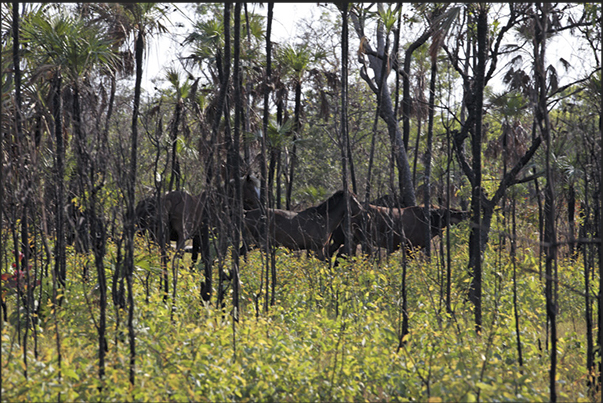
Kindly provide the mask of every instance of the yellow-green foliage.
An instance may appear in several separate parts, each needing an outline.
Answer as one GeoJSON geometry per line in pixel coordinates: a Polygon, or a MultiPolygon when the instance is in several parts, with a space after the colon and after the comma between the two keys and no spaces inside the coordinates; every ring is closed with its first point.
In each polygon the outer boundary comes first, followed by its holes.
{"type": "MultiPolygon", "coordinates": [[[[452,278],[451,301],[453,313],[447,313],[443,300],[445,275],[440,259],[434,255],[430,263],[421,255],[407,263],[407,291],[410,332],[398,352],[401,321],[401,289],[402,257],[399,252],[379,262],[357,257],[333,268],[304,254],[279,250],[276,257],[277,282],[274,306],[264,309],[266,274],[261,253],[254,250],[241,265],[241,319],[232,326],[230,292],[223,311],[202,304],[200,297],[201,270],[179,269],[177,300],[164,302],[159,289],[158,260],[155,253],[139,248],[135,281],[136,382],[132,387],[129,382],[129,354],[127,312],[116,311],[108,295],[106,375],[102,382],[98,376],[98,309],[93,280],[86,284],[81,277],[82,260],[70,259],[68,290],[56,316],[60,338],[61,364],[58,360],[55,319],[50,308],[37,326],[37,347],[29,333],[27,347],[28,379],[24,377],[23,352],[14,323],[4,323],[2,334],[2,401],[59,401],[92,401],[478,401],[549,401],[548,373],[550,362],[547,347],[544,285],[538,274],[538,255],[524,247],[517,261],[517,286],[524,367],[518,364],[513,304],[513,267],[506,251],[499,262],[497,250],[487,249],[484,262],[483,333],[476,335],[472,307],[466,302],[467,268],[466,229],[452,230],[452,278]]],[[[582,295],[559,285],[560,302],[557,391],[563,401],[591,401],[588,396],[582,295]]],[[[560,282],[580,290],[584,270],[579,262],[559,261],[560,282]]],[[[109,280],[114,251],[110,250],[105,261],[109,280]]],[[[8,310],[13,311],[17,300],[8,298],[8,310]]]]}

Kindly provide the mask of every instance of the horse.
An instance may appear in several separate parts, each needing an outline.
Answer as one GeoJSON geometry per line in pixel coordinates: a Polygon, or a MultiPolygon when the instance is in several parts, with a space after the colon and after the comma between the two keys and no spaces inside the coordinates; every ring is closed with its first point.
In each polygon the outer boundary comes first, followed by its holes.
{"type": "MultiPolygon", "coordinates": [[[[158,211],[156,197],[148,197],[140,201],[136,207],[136,213],[138,230],[142,232],[149,231],[154,241],[159,243],[158,234],[160,222],[166,232],[165,242],[176,241],[176,248],[177,252],[183,251],[186,240],[192,238],[193,243],[191,260],[194,266],[197,260],[202,238],[202,228],[204,220],[213,221],[215,203],[211,202],[209,193],[205,191],[198,195],[192,195],[185,191],[179,190],[168,192],[161,196],[160,202],[162,212],[158,211]]],[[[254,209],[260,206],[259,196],[258,179],[250,175],[241,178],[243,209],[254,209]]],[[[234,180],[230,180],[229,185],[233,184],[234,180]]]]}
{"type": "MultiPolygon", "coordinates": [[[[257,245],[265,243],[265,223],[268,218],[270,225],[269,237],[272,244],[285,247],[294,250],[309,250],[315,253],[319,259],[325,260],[326,256],[325,250],[333,230],[339,226],[345,215],[346,210],[343,190],[339,190],[321,204],[304,210],[299,213],[280,209],[256,209],[244,212],[244,227],[247,235],[246,242],[241,249],[241,255],[245,256],[250,244],[254,243],[257,245]]],[[[349,199],[350,211],[353,217],[363,209],[355,195],[350,193],[349,199]]]]}
{"type": "MultiPolygon", "coordinates": [[[[415,248],[420,250],[425,248],[427,244],[427,221],[425,215],[425,210],[423,206],[413,206],[402,208],[391,208],[369,204],[362,213],[352,218],[352,231],[353,237],[351,250],[355,250],[357,245],[364,241],[377,247],[387,249],[388,253],[392,253],[400,248],[403,243],[409,251],[415,248]],[[364,221],[366,230],[364,232],[362,222],[364,221]]],[[[441,234],[442,230],[449,224],[453,225],[469,218],[470,212],[453,209],[437,208],[431,207],[430,212],[430,223],[429,227],[431,238],[441,234]],[[450,222],[446,221],[449,215],[450,222]]],[[[337,252],[344,243],[344,237],[343,230],[340,225],[333,233],[329,250],[329,257],[337,252]]]]}

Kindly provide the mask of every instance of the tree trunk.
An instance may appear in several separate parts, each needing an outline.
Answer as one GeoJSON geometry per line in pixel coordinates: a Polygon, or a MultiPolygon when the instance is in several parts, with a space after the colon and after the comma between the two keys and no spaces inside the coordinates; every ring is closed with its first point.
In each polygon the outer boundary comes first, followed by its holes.
{"type": "Polygon", "coordinates": [[[479,7],[477,23],[477,67],[473,95],[475,123],[472,139],[472,166],[474,177],[471,206],[472,210],[472,227],[470,235],[469,260],[469,268],[471,279],[469,298],[475,308],[475,323],[477,332],[481,332],[482,320],[481,300],[482,278],[482,272],[481,261],[482,257],[481,226],[482,193],[481,184],[481,165],[483,98],[488,29],[487,14],[487,7],[483,5],[479,7]]]}
{"type": "Polygon", "coordinates": [[[240,291],[239,268],[239,247],[241,230],[242,214],[243,214],[242,205],[239,158],[241,117],[243,113],[242,96],[241,71],[240,66],[240,32],[241,2],[236,2],[234,12],[235,12],[234,21],[234,68],[233,75],[235,112],[234,123],[234,134],[232,152],[232,158],[234,175],[235,191],[235,196],[232,208],[233,214],[233,238],[231,279],[233,292],[233,333],[235,329],[235,324],[239,319],[239,295],[240,291]]]}
{"type": "MultiPolygon", "coordinates": [[[[231,174],[230,170],[233,164],[231,160],[232,154],[229,149],[232,147],[232,138],[230,132],[230,117],[228,101],[228,87],[230,75],[230,65],[231,61],[230,32],[231,8],[231,4],[225,2],[224,7],[224,36],[225,40],[223,66],[223,74],[220,92],[220,97],[222,97],[222,107],[217,114],[218,118],[223,115],[224,119],[224,130],[227,144],[229,148],[227,152],[227,172],[231,174]]],[[[218,280],[217,307],[220,309],[223,305],[224,291],[223,282],[225,279],[223,264],[220,262],[218,270],[218,280]]],[[[229,229],[222,228],[221,233],[225,233],[229,229]]],[[[225,237],[221,237],[220,242],[225,242],[225,237]]],[[[221,223],[222,227],[226,227],[228,223],[221,223]]],[[[229,179],[227,174],[226,183],[229,179]]],[[[213,210],[212,214],[218,213],[213,210]]],[[[216,122],[216,127],[219,125],[216,122]]]]}
{"type": "Polygon", "coordinates": [[[290,158],[289,174],[288,179],[286,195],[286,209],[291,211],[291,201],[294,178],[294,174],[297,161],[296,143],[301,127],[300,121],[301,107],[301,79],[297,81],[295,89],[295,97],[294,120],[293,143],[290,158]]]}
{"type": "Polygon", "coordinates": [[[130,167],[127,186],[127,211],[125,227],[126,241],[126,259],[125,263],[126,273],[125,273],[128,291],[128,323],[130,350],[130,362],[129,379],[131,384],[135,385],[135,366],[136,352],[135,343],[136,339],[134,331],[133,319],[134,313],[134,299],[132,286],[134,267],[134,242],[135,220],[134,208],[135,202],[135,190],[137,163],[137,152],[138,120],[141,92],[142,68],[144,43],[142,30],[139,27],[135,48],[136,74],[133,111],[131,129],[132,133],[131,144],[131,148],[130,167]]]}
{"type": "MultiPolygon", "coordinates": [[[[272,182],[274,171],[274,163],[275,159],[271,157],[270,170],[270,178],[267,177],[267,170],[266,163],[268,127],[270,114],[269,111],[269,100],[270,90],[268,85],[271,80],[271,67],[272,56],[271,37],[274,3],[268,3],[267,29],[266,32],[266,67],[263,114],[263,132],[261,144],[261,190],[260,205],[265,209],[272,206],[272,182]]],[[[274,252],[270,242],[269,231],[270,226],[269,215],[264,215],[262,224],[265,229],[264,239],[266,240],[264,252],[266,257],[271,256],[270,264],[268,258],[262,261],[265,263],[265,296],[264,311],[267,312],[269,307],[270,283],[275,284],[276,268],[271,264],[274,260],[274,252]],[[270,281],[270,274],[272,274],[272,281],[270,281]]]]}
{"type": "Polygon", "coordinates": [[[556,386],[557,346],[557,331],[556,320],[557,308],[556,286],[557,282],[556,261],[555,199],[553,188],[553,178],[551,168],[551,138],[550,125],[547,107],[547,91],[545,66],[546,36],[548,28],[548,14],[549,4],[536,3],[538,13],[535,17],[534,30],[534,51],[536,86],[538,93],[538,99],[535,114],[541,137],[545,140],[545,164],[546,174],[544,216],[544,246],[546,259],[545,264],[546,304],[547,317],[550,325],[551,333],[551,345],[550,349],[551,361],[549,375],[550,401],[555,403],[557,399],[556,386]]]}
{"type": "Polygon", "coordinates": [[[180,165],[177,156],[177,147],[178,129],[181,117],[182,109],[182,103],[180,99],[176,103],[174,114],[174,120],[172,124],[171,131],[172,150],[171,153],[171,166],[170,179],[168,189],[168,191],[176,190],[180,190],[181,184],[181,178],[180,165]]]}
{"type": "MultiPolygon", "coordinates": [[[[386,54],[385,43],[385,35],[383,26],[379,23],[377,38],[378,43],[379,57],[375,56],[375,52],[371,48],[368,42],[363,42],[364,49],[369,61],[369,65],[374,74],[374,79],[369,78],[365,70],[361,70],[361,76],[368,83],[372,90],[377,96],[381,95],[383,101],[380,110],[380,115],[387,125],[393,152],[399,171],[399,176],[398,180],[401,194],[405,206],[412,206],[416,205],[416,201],[411,172],[407,157],[406,149],[402,140],[402,135],[398,126],[396,117],[394,112],[387,80],[382,80],[381,68],[386,54]],[[385,82],[382,88],[377,83],[385,82]]],[[[360,24],[358,17],[355,13],[351,13],[352,20],[359,38],[364,38],[363,29],[360,24]]],[[[386,76],[390,73],[386,70],[386,76]]]]}
{"type": "MultiPolygon", "coordinates": [[[[431,222],[430,210],[431,186],[431,169],[432,151],[434,116],[436,83],[437,71],[437,58],[434,54],[431,61],[431,72],[430,85],[429,104],[428,108],[429,112],[427,136],[427,142],[424,162],[425,166],[424,211],[426,222],[431,222]]],[[[425,246],[425,253],[429,259],[431,255],[431,225],[426,225],[427,230],[425,235],[426,239],[425,246]]]]}
{"type": "MultiPolygon", "coordinates": [[[[63,112],[62,95],[62,79],[60,71],[57,71],[54,79],[53,88],[53,109],[54,127],[56,143],[56,175],[55,179],[56,193],[56,231],[55,254],[55,274],[59,290],[64,289],[66,284],[66,265],[65,244],[64,221],[64,174],[65,152],[63,137],[62,110],[63,112]]],[[[62,296],[58,299],[60,304],[64,300],[62,296]]],[[[59,291],[59,296],[64,294],[59,291]]]]}
{"type": "Polygon", "coordinates": [[[27,352],[28,332],[30,327],[31,313],[33,298],[31,291],[29,267],[30,252],[28,218],[31,182],[28,167],[29,152],[27,149],[27,142],[24,134],[22,130],[22,107],[21,84],[19,28],[19,18],[18,3],[14,2],[12,6],[13,61],[15,92],[15,125],[16,131],[15,136],[17,140],[19,167],[20,175],[22,179],[22,190],[23,194],[18,198],[22,199],[21,224],[21,238],[20,247],[17,247],[18,243],[15,242],[15,251],[20,250],[23,254],[22,260],[14,259],[17,265],[16,269],[25,272],[26,292],[24,296],[25,324],[25,330],[22,341],[23,345],[23,354],[24,376],[28,380],[28,367],[27,352]]]}
{"type": "MultiPolygon", "coordinates": [[[[602,360],[603,352],[603,275],[603,202],[600,196],[599,199],[598,207],[599,211],[599,271],[598,275],[599,279],[598,312],[598,333],[597,338],[598,342],[599,366],[599,372],[597,381],[600,392],[603,385],[603,358],[602,360]]],[[[603,149],[603,121],[599,115],[599,130],[600,150],[603,149]]],[[[599,173],[600,177],[599,186],[603,187],[603,154],[601,154],[599,164],[599,173]]]]}
{"type": "Polygon", "coordinates": [[[344,3],[339,7],[342,14],[342,33],[341,86],[341,148],[342,170],[342,182],[344,194],[345,212],[343,224],[344,236],[344,252],[347,257],[351,255],[352,234],[351,229],[351,217],[349,199],[348,170],[349,152],[350,148],[349,144],[347,108],[348,74],[348,3],[344,3]]]}

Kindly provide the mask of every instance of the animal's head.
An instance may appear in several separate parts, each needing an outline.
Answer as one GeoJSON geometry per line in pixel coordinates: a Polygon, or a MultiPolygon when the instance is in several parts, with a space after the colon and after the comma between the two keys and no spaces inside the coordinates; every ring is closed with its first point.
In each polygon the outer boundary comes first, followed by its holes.
{"type": "Polygon", "coordinates": [[[260,180],[251,174],[246,174],[241,180],[243,184],[243,204],[245,209],[254,209],[260,207],[260,180]]]}
{"type": "Polygon", "coordinates": [[[468,220],[471,216],[471,212],[469,211],[458,210],[454,209],[450,209],[450,224],[452,225],[460,223],[461,221],[468,220]]]}
{"type": "MultiPolygon", "coordinates": [[[[251,174],[247,174],[242,177],[240,177],[240,181],[242,189],[243,206],[245,210],[249,210],[261,207],[260,206],[260,180],[251,174]]],[[[232,179],[228,182],[233,195],[234,195],[234,184],[236,180],[232,179]]]]}
{"type": "Polygon", "coordinates": [[[151,223],[156,213],[156,202],[155,197],[151,196],[144,199],[140,200],[136,206],[135,210],[136,224],[139,230],[147,229],[150,228],[151,223]]]}
{"type": "Polygon", "coordinates": [[[432,228],[442,229],[448,225],[448,224],[453,225],[457,224],[462,221],[468,219],[470,216],[470,212],[461,210],[441,208],[430,209],[431,223],[432,228]],[[450,220],[448,223],[448,216],[450,220]],[[449,211],[449,215],[447,214],[449,211]]]}
{"type": "MultiPolygon", "coordinates": [[[[331,210],[343,204],[344,200],[344,190],[337,190],[329,199],[325,201],[322,205],[326,205],[327,210],[331,210]]],[[[355,195],[351,192],[348,192],[349,197],[348,198],[350,210],[352,216],[356,215],[362,211],[362,206],[355,195]]]]}

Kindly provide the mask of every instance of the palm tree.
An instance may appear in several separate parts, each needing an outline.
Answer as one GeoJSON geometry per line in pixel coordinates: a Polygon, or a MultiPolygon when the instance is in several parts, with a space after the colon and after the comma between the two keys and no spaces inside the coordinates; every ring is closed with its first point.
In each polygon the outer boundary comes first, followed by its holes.
{"type": "MultiPolygon", "coordinates": [[[[63,194],[63,171],[64,149],[62,141],[62,113],[61,94],[64,88],[73,90],[73,122],[78,188],[78,195],[87,211],[87,224],[94,226],[96,233],[104,233],[102,221],[96,217],[97,193],[100,188],[95,182],[95,165],[90,160],[90,151],[86,139],[86,129],[83,124],[80,93],[90,75],[98,68],[109,71],[114,68],[116,57],[110,41],[104,38],[98,25],[88,23],[82,19],[68,16],[62,11],[50,17],[40,12],[32,14],[24,26],[23,37],[29,46],[26,54],[34,70],[34,77],[43,78],[42,72],[48,71],[54,82],[54,103],[55,133],[57,140],[57,194],[59,199],[57,203],[57,272],[60,283],[64,286],[66,279],[64,260],[62,224],[63,194]]],[[[104,357],[107,346],[105,338],[106,316],[106,285],[104,263],[104,246],[105,238],[103,234],[97,241],[92,243],[94,253],[100,292],[100,317],[98,329],[99,339],[99,377],[104,377],[104,357]]],[[[89,230],[83,235],[87,238],[89,230]]]]}
{"type": "MultiPolygon", "coordinates": [[[[85,188],[90,184],[86,182],[92,172],[85,172],[88,168],[88,151],[86,145],[86,133],[82,123],[82,112],[80,100],[80,91],[85,81],[98,67],[107,70],[113,68],[116,58],[109,41],[103,38],[97,25],[87,23],[80,18],[67,16],[63,11],[47,18],[42,8],[32,13],[24,20],[23,31],[23,39],[28,45],[24,55],[33,68],[32,78],[44,83],[48,77],[58,85],[54,90],[60,93],[67,88],[73,91],[73,111],[74,145],[77,162],[77,179],[79,183],[78,197],[82,197],[86,194],[85,188]]],[[[62,124],[59,112],[59,105],[55,103],[54,108],[56,117],[55,125],[62,124]]],[[[60,271],[59,280],[64,283],[66,276],[63,267],[60,271]]],[[[57,163],[61,165],[64,155],[61,151],[57,156],[57,163]]],[[[62,197],[62,191],[57,191],[57,196],[62,197]]]]}

